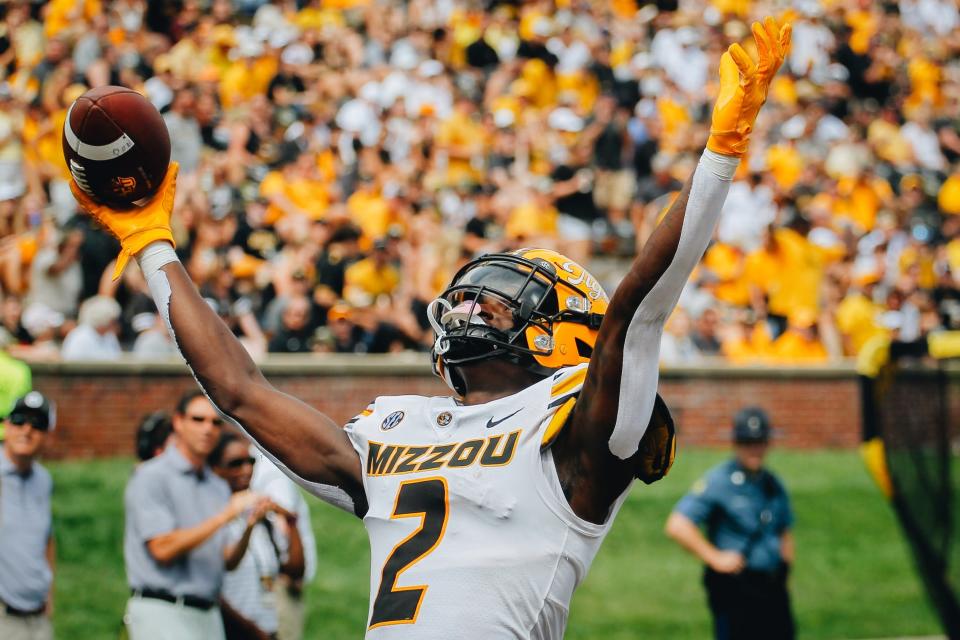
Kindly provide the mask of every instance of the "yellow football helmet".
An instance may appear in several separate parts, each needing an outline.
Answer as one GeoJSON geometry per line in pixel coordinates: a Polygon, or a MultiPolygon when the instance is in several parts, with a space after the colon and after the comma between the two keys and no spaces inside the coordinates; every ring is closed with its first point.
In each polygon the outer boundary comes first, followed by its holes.
{"type": "Polygon", "coordinates": [[[599,282],[580,265],[555,251],[542,249],[521,249],[507,253],[487,254],[468,263],[457,272],[450,285],[428,308],[428,318],[437,336],[431,352],[434,371],[456,392],[463,394],[466,388],[455,369],[460,365],[492,358],[504,358],[538,375],[547,376],[557,369],[588,361],[592,354],[598,330],[610,301],[599,282]]]}

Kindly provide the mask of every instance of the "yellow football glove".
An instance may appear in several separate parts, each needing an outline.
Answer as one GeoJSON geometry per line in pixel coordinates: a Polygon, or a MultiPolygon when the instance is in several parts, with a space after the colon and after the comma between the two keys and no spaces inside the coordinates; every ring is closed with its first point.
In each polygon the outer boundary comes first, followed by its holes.
{"type": "Polygon", "coordinates": [[[790,45],[791,25],[787,23],[780,28],[772,17],[767,17],[762,24],[754,21],[752,28],[759,55],[759,63],[755,63],[741,46],[735,42],[722,56],[720,63],[720,90],[713,113],[710,136],[707,143],[707,148],[717,153],[740,157],[746,152],[749,142],[749,137],[758,113],[766,98],[770,83],[783,62],[790,45]]]}
{"type": "Polygon", "coordinates": [[[666,476],[673,464],[676,453],[676,435],[674,423],[668,407],[661,396],[657,394],[654,407],[649,425],[640,442],[637,457],[637,466],[635,470],[635,476],[647,484],[652,484],[666,476]]]}
{"type": "Polygon", "coordinates": [[[114,281],[120,276],[130,258],[154,241],[165,240],[175,246],[170,224],[176,189],[176,183],[179,166],[177,162],[172,162],[157,192],[142,206],[126,210],[115,210],[96,202],[83,192],[71,178],[71,191],[82,209],[110,231],[120,242],[122,248],[117,260],[113,277],[114,281]]]}

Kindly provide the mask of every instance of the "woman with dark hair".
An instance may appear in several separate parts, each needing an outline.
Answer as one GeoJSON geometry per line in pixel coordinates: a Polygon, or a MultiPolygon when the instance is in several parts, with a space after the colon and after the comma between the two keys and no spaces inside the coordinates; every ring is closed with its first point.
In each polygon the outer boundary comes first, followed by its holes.
{"type": "Polygon", "coordinates": [[[160,454],[165,449],[172,431],[170,417],[166,411],[156,411],[145,416],[137,428],[135,444],[137,457],[142,463],[160,454]]]}
{"type": "MultiPolygon", "coordinates": [[[[277,609],[273,591],[274,584],[281,573],[298,580],[304,574],[304,559],[302,543],[296,527],[296,516],[267,499],[263,499],[248,515],[240,515],[227,526],[228,541],[246,547],[246,552],[234,569],[226,573],[221,595],[231,608],[263,632],[265,637],[276,637],[278,626],[277,609]]],[[[228,483],[232,492],[237,493],[249,490],[256,458],[252,455],[249,443],[234,433],[225,432],[209,457],[209,462],[214,471],[228,483]]],[[[225,620],[227,638],[244,637],[232,632],[229,620],[225,620]]]]}

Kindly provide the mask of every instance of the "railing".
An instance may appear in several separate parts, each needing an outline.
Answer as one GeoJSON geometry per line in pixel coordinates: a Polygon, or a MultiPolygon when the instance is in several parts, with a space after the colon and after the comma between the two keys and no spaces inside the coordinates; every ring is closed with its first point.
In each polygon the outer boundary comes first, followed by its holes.
{"type": "MultiPolygon", "coordinates": [[[[709,360],[698,366],[663,368],[659,390],[670,407],[678,426],[681,445],[725,446],[728,442],[732,415],[743,406],[754,405],[767,409],[775,426],[779,445],[791,447],[854,447],[860,440],[860,411],[856,372],[852,361],[801,367],[733,366],[718,360],[709,360]]],[[[58,403],[59,425],[49,446],[51,457],[127,455],[133,450],[133,433],[142,415],[160,409],[171,410],[180,394],[196,384],[182,361],[143,361],[124,358],[115,362],[32,362],[34,385],[58,403]]],[[[377,396],[401,394],[445,395],[450,392],[432,373],[428,358],[424,354],[332,355],[272,355],[259,364],[265,375],[279,388],[311,404],[343,424],[377,396]]]]}

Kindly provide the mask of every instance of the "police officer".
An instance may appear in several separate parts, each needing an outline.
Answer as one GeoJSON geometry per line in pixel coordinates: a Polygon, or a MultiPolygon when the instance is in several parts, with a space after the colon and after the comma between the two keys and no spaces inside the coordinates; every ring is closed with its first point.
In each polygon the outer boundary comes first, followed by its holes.
{"type": "Polygon", "coordinates": [[[710,470],[675,507],[666,524],[666,533],[705,563],[704,581],[714,622],[714,635],[719,640],[789,640],[795,637],[794,624],[787,587],[787,575],[794,558],[794,546],[791,531],[793,517],[788,496],[781,482],[763,466],[770,436],[770,421],[763,410],[751,406],[740,411],[734,419],[734,458],[710,470]],[[699,526],[706,526],[706,537],[700,530],[699,526]]]}
{"type": "Polygon", "coordinates": [[[53,640],[51,620],[54,546],[51,505],[53,483],[49,474],[36,460],[54,423],[54,411],[50,402],[39,392],[32,391],[16,400],[10,415],[4,420],[5,441],[0,448],[0,638],[7,640],[53,640]]]}
{"type": "Polygon", "coordinates": [[[213,473],[205,462],[220,438],[224,420],[200,390],[192,390],[182,397],[172,419],[173,439],[161,454],[141,464],[134,472],[125,491],[126,520],[124,550],[128,582],[131,589],[125,619],[132,640],[223,640],[224,634],[218,603],[224,572],[239,563],[243,550],[226,543],[224,527],[253,504],[258,497],[249,492],[231,493],[227,483],[213,473]]]}

